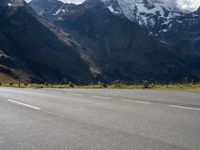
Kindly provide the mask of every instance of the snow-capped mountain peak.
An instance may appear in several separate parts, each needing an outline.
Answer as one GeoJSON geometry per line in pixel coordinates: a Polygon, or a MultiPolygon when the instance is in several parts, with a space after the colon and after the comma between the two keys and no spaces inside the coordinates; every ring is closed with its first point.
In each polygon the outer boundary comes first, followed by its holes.
{"type": "MultiPolygon", "coordinates": [[[[174,3],[178,2],[176,0],[121,0],[85,0],[85,1],[82,5],[87,8],[91,3],[93,7],[93,4],[97,5],[99,4],[110,10],[113,14],[117,16],[126,18],[132,22],[134,22],[140,25],[140,26],[147,27],[150,35],[151,34],[156,35],[162,32],[166,32],[170,30],[173,26],[175,24],[177,25],[182,23],[184,17],[188,15],[174,3]]],[[[36,9],[39,14],[45,16],[49,18],[51,18],[51,20],[58,19],[62,19],[65,14],[68,14],[73,13],[73,8],[77,6],[78,8],[79,6],[72,4],[64,3],[59,0],[32,0],[31,5],[36,9]]]]}
{"type": "Polygon", "coordinates": [[[116,14],[121,15],[123,15],[129,19],[129,20],[134,21],[140,20],[142,22],[146,22],[146,20],[145,16],[155,15],[166,16],[166,11],[174,12],[173,13],[173,14],[168,14],[172,17],[175,11],[177,13],[181,13],[181,10],[176,7],[173,5],[169,5],[169,4],[159,0],[101,0],[109,9],[111,11],[116,14]]]}
{"type": "Polygon", "coordinates": [[[178,6],[172,3],[172,2],[160,0],[101,0],[105,5],[113,14],[124,17],[133,22],[135,22],[142,26],[144,26],[148,28],[155,34],[159,33],[160,32],[167,32],[168,28],[170,28],[172,23],[175,19],[185,15],[184,11],[183,11],[177,7],[178,6]],[[157,26],[159,27],[157,29],[156,25],[157,26]]]}

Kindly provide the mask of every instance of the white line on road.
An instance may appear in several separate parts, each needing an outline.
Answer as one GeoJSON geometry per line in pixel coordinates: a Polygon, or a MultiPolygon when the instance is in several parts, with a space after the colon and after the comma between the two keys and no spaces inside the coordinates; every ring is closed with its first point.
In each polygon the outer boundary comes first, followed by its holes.
{"type": "Polygon", "coordinates": [[[141,101],[129,100],[123,100],[121,101],[128,102],[136,103],[147,104],[152,104],[149,102],[141,101]]]}
{"type": "Polygon", "coordinates": [[[175,108],[185,109],[192,110],[196,110],[200,111],[200,108],[186,107],[182,106],[170,105],[169,104],[170,107],[175,108]]]}
{"type": "Polygon", "coordinates": [[[8,99],[9,102],[15,103],[19,105],[25,106],[31,108],[38,110],[41,110],[39,109],[41,108],[37,107],[27,104],[16,101],[8,99]]]}
{"type": "Polygon", "coordinates": [[[98,96],[91,96],[95,98],[106,99],[112,99],[110,97],[98,96]]]}

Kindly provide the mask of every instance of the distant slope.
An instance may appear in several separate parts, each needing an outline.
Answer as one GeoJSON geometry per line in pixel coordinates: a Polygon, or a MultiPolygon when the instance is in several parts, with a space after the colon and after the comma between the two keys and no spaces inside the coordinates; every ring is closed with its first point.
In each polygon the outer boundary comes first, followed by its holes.
{"type": "Polygon", "coordinates": [[[19,80],[19,78],[24,78],[23,76],[26,76],[27,80],[31,81],[50,82],[60,82],[65,79],[75,82],[88,82],[92,77],[90,73],[88,65],[83,61],[81,57],[79,52],[80,48],[76,42],[71,39],[68,35],[59,30],[54,26],[46,21],[35,13],[22,1],[24,5],[14,5],[10,6],[0,3],[0,48],[1,52],[0,63],[1,67],[0,72],[5,75],[15,80],[19,80]],[[22,72],[23,77],[19,75],[19,72],[22,72]]]}

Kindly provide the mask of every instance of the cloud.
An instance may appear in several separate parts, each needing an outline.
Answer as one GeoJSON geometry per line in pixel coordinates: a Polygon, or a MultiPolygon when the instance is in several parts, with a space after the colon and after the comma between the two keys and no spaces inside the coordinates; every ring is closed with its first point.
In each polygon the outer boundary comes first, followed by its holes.
{"type": "Polygon", "coordinates": [[[197,10],[200,6],[200,0],[177,0],[176,3],[179,8],[185,11],[193,11],[197,10]]]}
{"type": "Polygon", "coordinates": [[[159,0],[162,2],[166,5],[173,8],[174,7],[176,7],[185,12],[192,12],[197,10],[200,6],[200,0],[159,0]]]}
{"type": "Polygon", "coordinates": [[[86,0],[59,0],[65,2],[65,3],[69,3],[80,4],[84,2],[86,0]]]}

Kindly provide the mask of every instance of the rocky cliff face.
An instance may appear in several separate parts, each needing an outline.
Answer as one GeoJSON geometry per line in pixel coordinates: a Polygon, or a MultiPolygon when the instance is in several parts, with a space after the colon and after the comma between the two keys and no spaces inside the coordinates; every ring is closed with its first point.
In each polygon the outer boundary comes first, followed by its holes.
{"type": "Polygon", "coordinates": [[[18,1],[12,1],[6,2],[4,1],[6,5],[0,5],[0,49],[1,55],[0,59],[1,73],[6,75],[15,80],[19,80],[21,78],[25,78],[29,81],[48,82],[61,82],[63,78],[75,82],[88,82],[93,79],[90,73],[89,67],[84,61],[81,57],[80,50],[80,46],[74,41],[65,33],[58,29],[53,25],[37,15],[35,12],[24,3],[24,5],[19,5],[18,1]],[[12,3],[12,6],[7,4],[12,3]]]}
{"type": "Polygon", "coordinates": [[[23,0],[1,0],[0,5],[1,6],[5,6],[12,7],[10,6],[15,7],[23,7],[25,5],[25,1],[23,0]]]}

